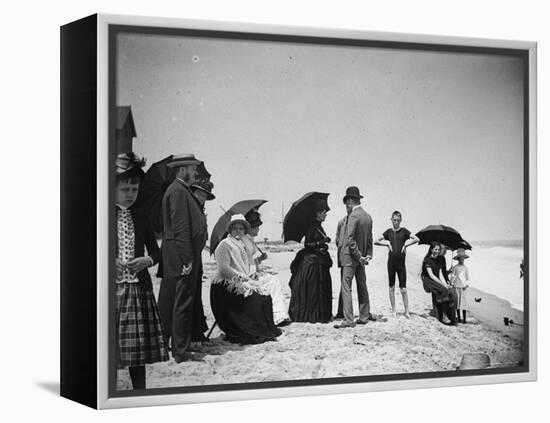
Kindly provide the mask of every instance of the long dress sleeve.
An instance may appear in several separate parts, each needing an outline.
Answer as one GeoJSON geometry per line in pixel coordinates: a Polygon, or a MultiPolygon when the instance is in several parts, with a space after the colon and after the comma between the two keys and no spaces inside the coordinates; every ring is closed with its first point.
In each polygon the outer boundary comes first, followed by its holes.
{"type": "Polygon", "coordinates": [[[326,248],[326,236],[320,224],[315,224],[310,227],[306,233],[304,245],[306,248],[313,249],[321,249],[326,248]]]}

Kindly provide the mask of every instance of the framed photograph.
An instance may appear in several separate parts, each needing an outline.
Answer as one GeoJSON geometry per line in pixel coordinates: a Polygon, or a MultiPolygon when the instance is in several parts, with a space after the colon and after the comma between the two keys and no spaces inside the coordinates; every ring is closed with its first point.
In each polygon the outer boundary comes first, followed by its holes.
{"type": "Polygon", "coordinates": [[[524,381],[536,380],[536,42],[526,42],[107,15],[97,14],[61,27],[61,256],[61,395],[92,407],[107,408],[524,381]]]}

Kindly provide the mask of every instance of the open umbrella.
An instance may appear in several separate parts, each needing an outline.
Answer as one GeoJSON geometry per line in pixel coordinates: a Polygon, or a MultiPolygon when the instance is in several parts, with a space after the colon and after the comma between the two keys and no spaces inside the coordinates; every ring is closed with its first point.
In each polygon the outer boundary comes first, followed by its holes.
{"type": "Polygon", "coordinates": [[[311,225],[315,217],[315,209],[316,203],[320,200],[327,202],[329,194],[327,193],[315,192],[310,192],[305,194],[299,199],[293,203],[291,207],[285,216],[283,222],[283,230],[284,242],[291,241],[301,242],[302,238],[305,236],[306,232],[311,225]]]}
{"type": "MultiPolygon", "coordinates": [[[[163,230],[162,201],[165,192],[169,185],[174,181],[177,172],[175,168],[168,167],[167,164],[173,159],[173,155],[171,155],[151,165],[147,171],[140,185],[137,199],[134,207],[148,217],[155,231],[160,234],[163,230]]],[[[206,169],[203,163],[197,167],[197,179],[208,179],[212,176],[206,169]]]]}
{"type": "Polygon", "coordinates": [[[430,244],[435,241],[446,245],[449,249],[454,250],[461,248],[471,249],[471,245],[465,241],[457,230],[451,227],[438,224],[440,225],[430,225],[416,233],[416,235],[420,240],[419,244],[430,244]]]}
{"type": "Polygon", "coordinates": [[[226,228],[231,219],[231,216],[235,214],[241,214],[245,215],[254,209],[258,209],[262,205],[267,202],[267,200],[257,199],[250,199],[237,202],[231,207],[219,218],[212,231],[210,239],[210,253],[213,254],[218,245],[227,235],[226,228]]]}
{"type": "Polygon", "coordinates": [[[462,248],[466,250],[472,250],[472,247],[470,243],[464,240],[462,240],[459,244],[458,248],[462,248]]]}

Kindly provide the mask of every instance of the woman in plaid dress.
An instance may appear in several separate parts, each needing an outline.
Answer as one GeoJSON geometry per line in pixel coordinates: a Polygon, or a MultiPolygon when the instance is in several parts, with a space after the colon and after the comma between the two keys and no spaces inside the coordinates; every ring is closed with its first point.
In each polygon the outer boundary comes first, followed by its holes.
{"type": "Polygon", "coordinates": [[[140,169],[145,164],[132,153],[125,153],[117,157],[116,195],[117,199],[116,211],[117,215],[116,302],[116,330],[117,368],[128,368],[134,389],[145,389],[145,365],[169,359],[167,350],[163,340],[159,313],[153,292],[151,279],[147,268],[156,264],[161,256],[151,225],[147,217],[134,211],[131,207],[136,201],[139,185],[144,172],[140,169]],[[145,256],[145,247],[149,255],[145,256]]]}

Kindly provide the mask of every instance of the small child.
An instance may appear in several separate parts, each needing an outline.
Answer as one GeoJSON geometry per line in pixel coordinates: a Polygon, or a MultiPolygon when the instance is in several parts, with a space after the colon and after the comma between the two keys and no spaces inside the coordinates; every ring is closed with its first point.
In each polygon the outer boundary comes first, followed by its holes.
{"type": "Polygon", "coordinates": [[[456,256],[452,259],[459,262],[451,269],[450,281],[452,285],[456,290],[457,296],[457,312],[458,322],[461,322],[461,316],[460,312],[462,309],[462,323],[466,323],[466,313],[469,308],[466,293],[466,291],[469,286],[470,279],[469,275],[469,271],[467,267],[464,263],[465,259],[469,258],[464,249],[459,249],[456,256]]]}
{"type": "Polygon", "coordinates": [[[160,251],[150,223],[146,216],[138,213],[131,208],[136,201],[140,182],[144,174],[141,168],[144,164],[144,159],[139,160],[132,152],[118,155],[116,162],[116,209],[117,231],[116,286],[116,334],[117,368],[128,368],[133,389],[145,389],[145,364],[169,360],[168,352],[164,344],[159,314],[152,288],[151,279],[147,269],[157,263],[160,257],[160,251]],[[144,255],[146,247],[148,256],[144,255]]]}

